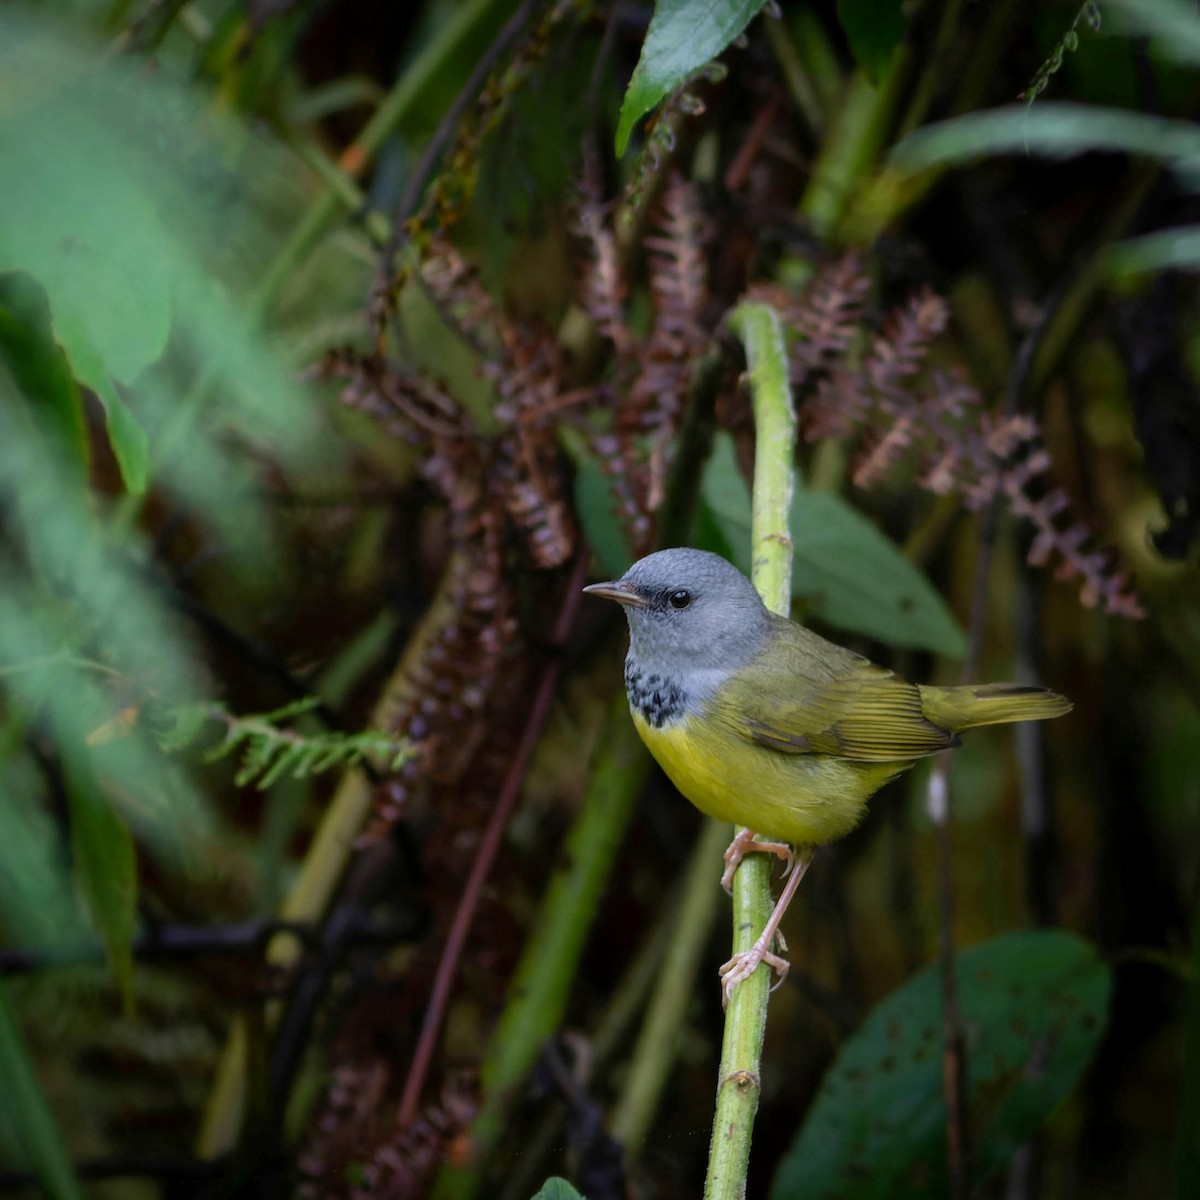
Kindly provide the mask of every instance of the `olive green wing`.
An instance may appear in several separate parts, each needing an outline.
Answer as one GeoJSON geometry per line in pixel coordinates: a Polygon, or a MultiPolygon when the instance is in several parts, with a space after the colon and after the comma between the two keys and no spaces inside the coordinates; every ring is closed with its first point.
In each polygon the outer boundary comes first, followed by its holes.
{"type": "Polygon", "coordinates": [[[925,756],[959,744],[956,736],[924,716],[919,689],[862,657],[828,643],[800,627],[792,626],[795,634],[754,660],[742,677],[746,685],[735,687],[736,699],[724,688],[715,704],[720,719],[757,744],[788,754],[824,754],[862,762],[896,762],[925,756]]]}

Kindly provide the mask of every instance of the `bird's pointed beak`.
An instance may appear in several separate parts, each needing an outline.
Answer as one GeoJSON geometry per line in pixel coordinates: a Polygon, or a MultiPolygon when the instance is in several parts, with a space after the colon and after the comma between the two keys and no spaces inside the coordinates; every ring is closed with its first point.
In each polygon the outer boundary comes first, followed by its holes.
{"type": "Polygon", "coordinates": [[[587,593],[612,600],[627,607],[646,607],[648,602],[637,590],[633,585],[624,581],[615,581],[592,584],[581,589],[587,593]]]}

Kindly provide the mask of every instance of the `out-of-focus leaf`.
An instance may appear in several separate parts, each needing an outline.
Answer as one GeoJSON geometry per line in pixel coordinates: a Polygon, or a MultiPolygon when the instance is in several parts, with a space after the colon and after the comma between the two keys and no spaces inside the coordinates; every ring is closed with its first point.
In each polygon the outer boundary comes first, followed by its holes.
{"type": "Polygon", "coordinates": [[[797,487],[794,491],[789,524],[794,548],[792,582],[793,594],[805,601],[808,611],[832,626],[868,635],[891,645],[929,650],[960,659],[966,651],[966,637],[943,599],[927,578],[873,523],[838,496],[797,487]]]}
{"type": "Polygon", "coordinates": [[[76,877],[106,951],[107,958],[127,1008],[133,1005],[133,968],[132,943],[135,931],[137,882],[134,844],[128,828],[113,811],[93,773],[84,748],[64,754],[64,771],[70,811],[72,849],[76,877]]]}
{"type": "Polygon", "coordinates": [[[985,156],[1008,153],[1068,158],[1090,151],[1111,151],[1163,159],[1190,189],[1200,188],[1200,128],[1191,123],[1112,108],[1065,103],[1041,102],[1033,106],[1013,106],[967,115],[927,126],[905,137],[892,151],[892,163],[909,172],[964,163],[985,156]]]}
{"type": "Polygon", "coordinates": [[[129,384],[164,351],[171,320],[170,265],[175,256],[153,208],[132,181],[58,104],[42,103],[12,110],[0,124],[0,159],[6,163],[5,219],[0,225],[0,270],[27,270],[47,292],[56,336],[79,379],[92,388],[105,406],[110,437],[127,487],[137,493],[145,488],[148,468],[146,436],[116,390],[115,382],[129,384]]]}
{"type": "Polygon", "coordinates": [[[630,80],[621,109],[616,135],[616,155],[623,156],[632,130],[637,121],[677,88],[696,70],[722,53],[731,42],[741,34],[763,6],[765,0],[657,0],[638,63],[630,80]]]}
{"type": "Polygon", "coordinates": [[[269,562],[269,521],[256,495],[254,465],[242,449],[247,442],[287,469],[337,455],[337,444],[319,440],[316,412],[260,331],[247,319],[249,286],[287,221],[291,174],[276,169],[283,158],[269,143],[202,110],[179,83],[137,71],[132,63],[63,38],[23,11],[0,16],[0,72],[7,84],[0,106],[0,156],[6,164],[5,220],[0,225],[0,270],[24,270],[46,291],[54,333],[78,379],[94,391],[106,410],[109,437],[127,488],[135,493],[154,481],[183,496],[199,517],[245,554],[248,566],[269,562]]]}
{"type": "MultiPolygon", "coordinates": [[[[60,828],[43,803],[44,782],[31,758],[18,750],[7,755],[0,751],[0,839],[0,926],[13,943],[36,952],[52,955],[77,953],[94,946],[94,938],[85,926],[72,883],[60,828]]],[[[20,747],[23,729],[12,719],[0,727],[0,742],[5,748],[20,747]]]]}
{"type": "MultiPolygon", "coordinates": [[[[938,967],[929,967],[894,992],[877,1007],[830,1068],[794,1142],[777,1171],[770,1193],[772,1200],[827,1200],[852,1195],[857,1200],[913,1200],[946,1196],[945,1111],[942,1088],[940,977],[938,967]]],[[[1093,1054],[1106,1023],[1111,982],[1110,970],[1088,943],[1064,931],[1045,930],[1004,936],[963,951],[957,957],[959,1000],[967,1042],[968,1088],[975,1182],[981,1183],[998,1169],[1074,1087],[1093,1054]]]]}
{"type": "Polygon", "coordinates": [[[902,0],[838,0],[838,17],[859,67],[871,82],[877,84],[889,66],[896,47],[904,38],[908,25],[908,20],[902,0]]]}
{"type": "Polygon", "coordinates": [[[1105,264],[1109,272],[1117,276],[1157,272],[1165,270],[1200,270],[1200,226],[1193,225],[1164,230],[1127,240],[1110,249],[1106,256],[1105,264]]]}
{"type": "Polygon", "coordinates": [[[26,1166],[35,1173],[46,1194],[56,1200],[83,1200],[83,1194],[61,1134],[28,1058],[4,989],[0,983],[0,1145],[9,1161],[26,1166]]]}
{"type": "Polygon", "coordinates": [[[29,276],[18,273],[0,276],[0,362],[6,363],[16,385],[31,402],[40,406],[40,424],[51,433],[61,449],[64,471],[80,489],[86,480],[88,450],[79,390],[65,356],[54,340],[46,297],[29,276]]]}
{"type": "Polygon", "coordinates": [[[583,1196],[567,1181],[559,1177],[550,1177],[543,1185],[531,1200],[584,1200],[583,1196]]]}
{"type": "Polygon", "coordinates": [[[574,495],[575,509],[588,542],[603,571],[612,579],[618,579],[632,562],[632,553],[626,533],[617,513],[615,498],[611,487],[594,455],[590,452],[583,437],[565,430],[564,442],[575,465],[574,495]]]}
{"type": "MultiPolygon", "coordinates": [[[[793,544],[792,595],[804,600],[808,611],[834,627],[865,634],[890,645],[930,649],[955,658],[963,656],[966,638],[943,600],[924,575],[869,520],[837,496],[805,489],[796,479],[788,524],[793,544]]],[[[717,436],[701,483],[702,498],[712,520],[728,544],[731,560],[747,573],[750,563],[750,494],[735,462],[732,442],[726,434],[717,436]]]]}
{"type": "Polygon", "coordinates": [[[1103,8],[1117,12],[1132,31],[1152,37],[1155,51],[1182,64],[1194,66],[1200,63],[1200,21],[1193,6],[1176,0],[1108,0],[1103,8]]]}

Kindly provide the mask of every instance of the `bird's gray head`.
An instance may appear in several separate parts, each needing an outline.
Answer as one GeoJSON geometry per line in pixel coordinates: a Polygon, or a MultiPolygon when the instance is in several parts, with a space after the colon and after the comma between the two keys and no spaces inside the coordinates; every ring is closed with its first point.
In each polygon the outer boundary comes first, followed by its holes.
{"type": "Polygon", "coordinates": [[[695,675],[712,673],[720,675],[749,661],[760,649],[771,619],[752,583],[736,568],[716,554],[689,548],[673,548],[654,553],[636,562],[617,582],[590,585],[585,591],[618,601],[625,607],[631,638],[630,659],[646,670],[683,682],[695,675]]]}

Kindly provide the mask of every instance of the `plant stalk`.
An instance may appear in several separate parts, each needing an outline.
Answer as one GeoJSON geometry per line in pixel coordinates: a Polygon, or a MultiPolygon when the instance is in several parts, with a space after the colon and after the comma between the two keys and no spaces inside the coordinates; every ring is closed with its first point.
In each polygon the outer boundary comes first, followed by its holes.
{"type": "MultiPolygon", "coordinates": [[[[768,304],[741,303],[730,316],[729,325],[745,347],[756,433],[751,529],[753,581],[768,608],[785,616],[789,612],[792,548],[787,526],[793,483],[796,426],[783,333],[778,314],[768,304]]],[[[735,989],[727,1009],[704,1200],[740,1200],[744,1198],[754,1120],[761,1090],[761,1056],[771,980],[771,969],[761,967],[735,989]]],[[[749,854],[740,863],[733,880],[733,952],[748,951],[771,914],[770,861],[767,855],[749,854]]]]}

